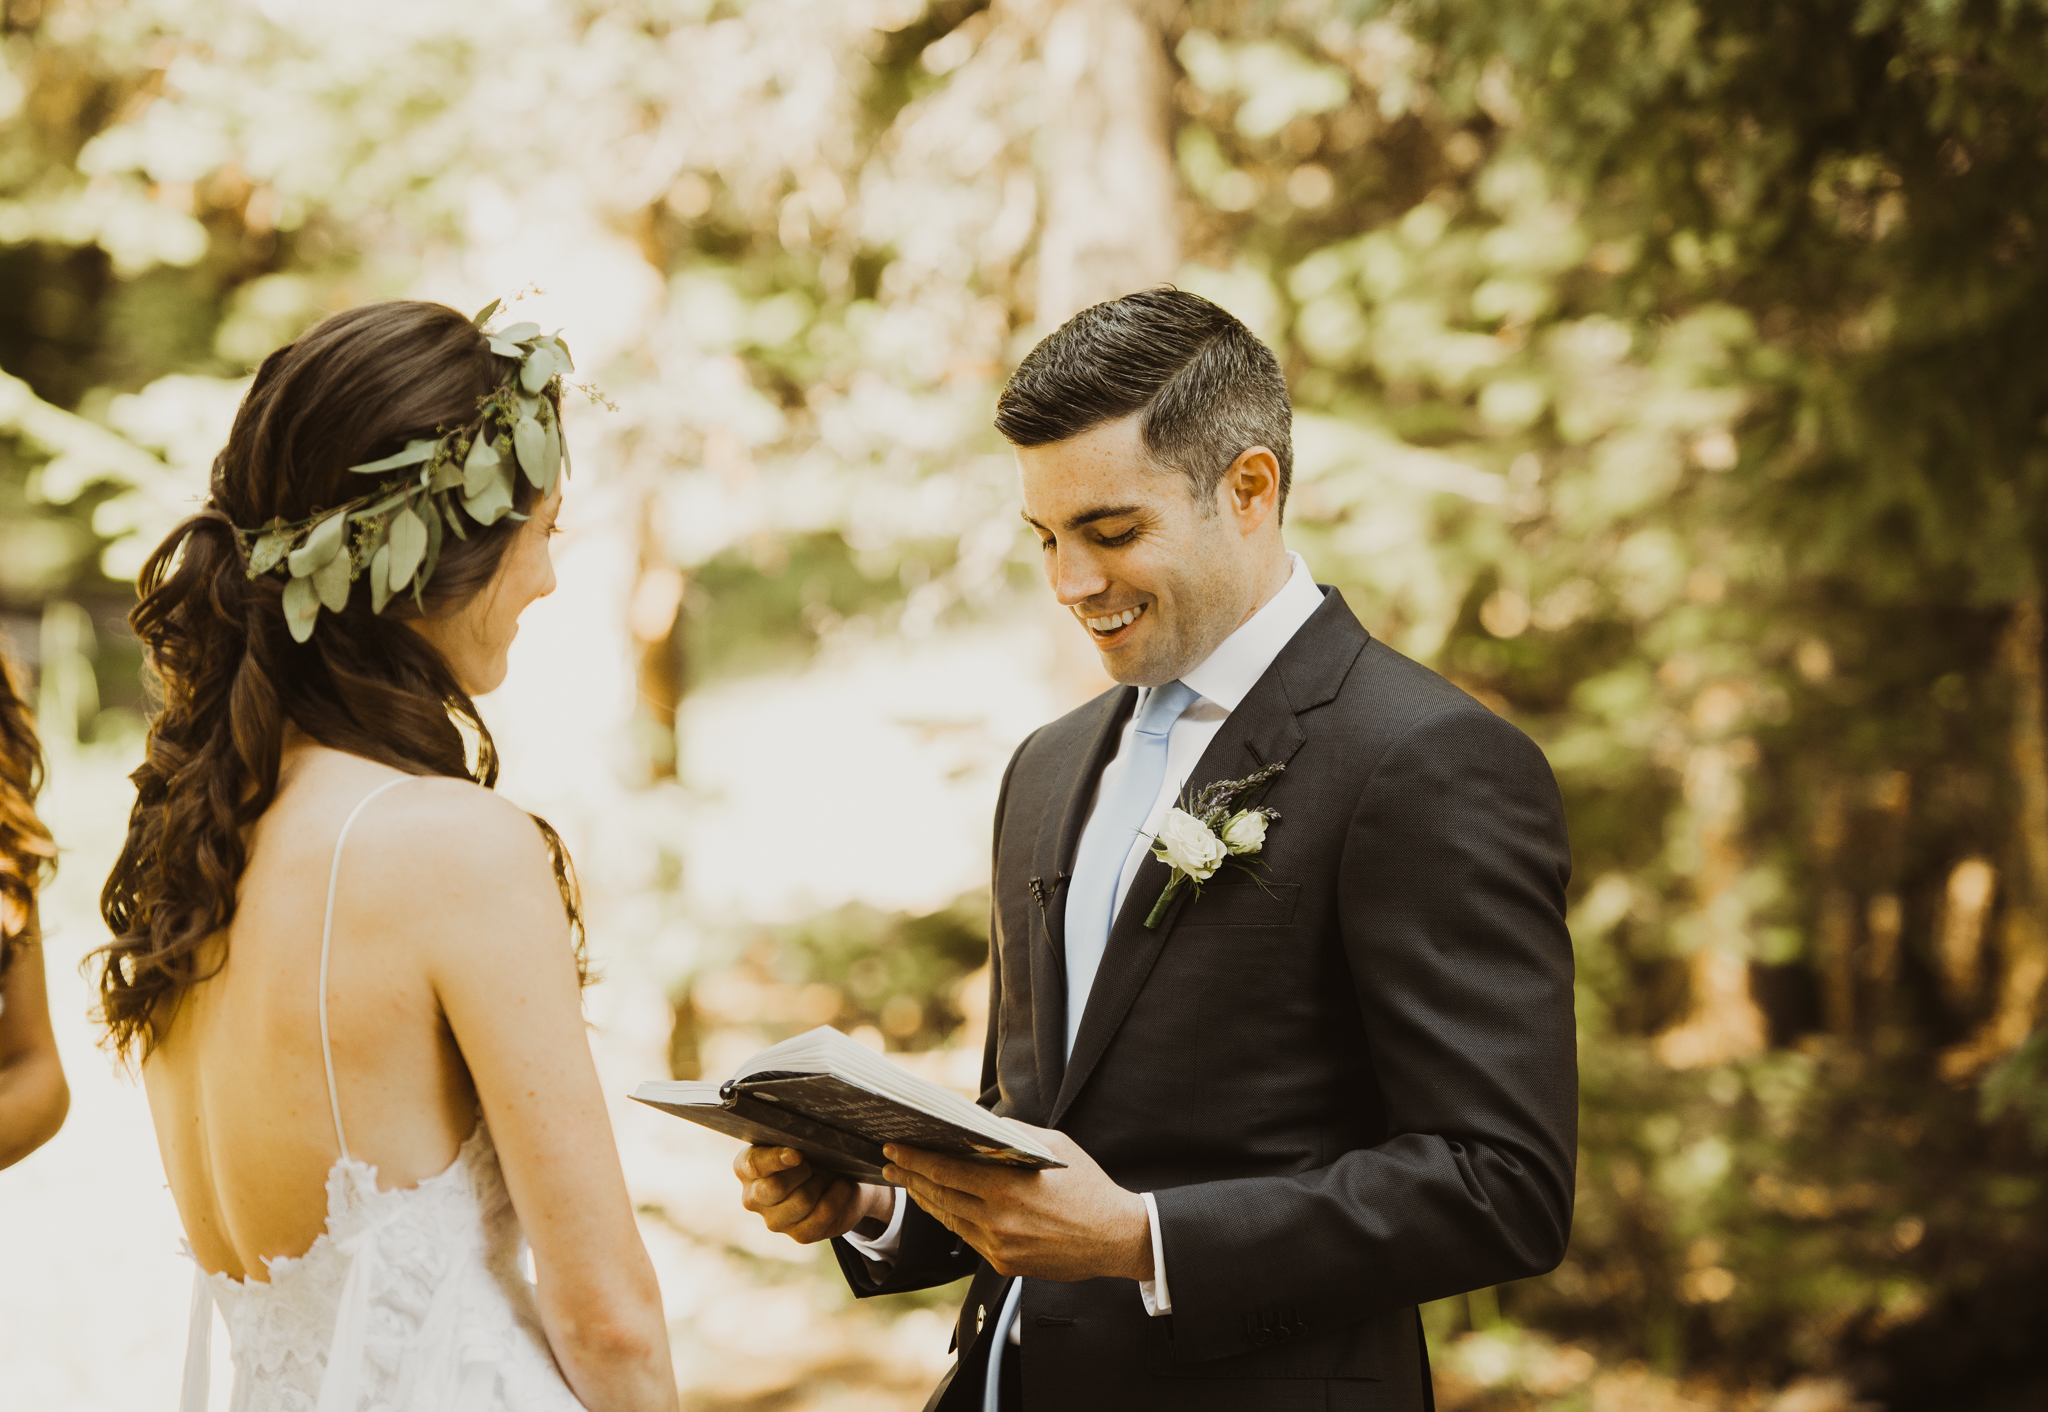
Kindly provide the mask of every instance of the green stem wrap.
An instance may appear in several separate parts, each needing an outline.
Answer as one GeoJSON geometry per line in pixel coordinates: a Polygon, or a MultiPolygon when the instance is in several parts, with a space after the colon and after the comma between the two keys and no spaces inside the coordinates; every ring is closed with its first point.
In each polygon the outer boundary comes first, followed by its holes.
{"type": "Polygon", "coordinates": [[[1189,875],[1177,869],[1171,875],[1169,881],[1148,914],[1144,923],[1147,930],[1156,929],[1173,898],[1177,895],[1183,884],[1189,880],[1189,875]]]}

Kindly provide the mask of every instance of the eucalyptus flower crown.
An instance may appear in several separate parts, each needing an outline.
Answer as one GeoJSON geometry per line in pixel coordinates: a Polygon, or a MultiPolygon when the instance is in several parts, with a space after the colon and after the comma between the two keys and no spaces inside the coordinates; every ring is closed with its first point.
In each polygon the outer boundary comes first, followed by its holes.
{"type": "Polygon", "coordinates": [[[251,531],[239,528],[250,579],[284,568],[290,574],[282,604],[291,636],[302,644],[310,639],[321,607],[338,613],[346,606],[353,581],[369,574],[372,611],[381,614],[389,599],[409,589],[419,605],[448,531],[466,540],[462,512],[486,528],[503,518],[526,519],[512,507],[520,471],[545,497],[571,468],[556,409],[563,375],[574,367],[563,339],[528,321],[495,332],[484,327],[502,302],[494,299],[472,321],[485,335],[493,352],[520,364],[499,386],[479,400],[477,415],[468,423],[408,442],[403,450],[379,460],[347,468],[354,474],[385,477],[374,490],[298,522],[274,521],[251,531]]]}

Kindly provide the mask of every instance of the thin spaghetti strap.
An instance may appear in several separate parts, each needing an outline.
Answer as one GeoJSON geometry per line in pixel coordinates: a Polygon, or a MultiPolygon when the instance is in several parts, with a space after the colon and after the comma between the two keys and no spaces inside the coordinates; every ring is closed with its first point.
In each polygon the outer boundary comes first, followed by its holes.
{"type": "Polygon", "coordinates": [[[327,1007],[329,962],[336,893],[343,846],[352,826],[370,802],[388,790],[413,778],[406,776],[380,786],[362,798],[347,817],[336,840],[327,896],[319,963],[319,1031],[328,1092],[337,1140],[344,1160],[349,1156],[340,1113],[334,1067],[331,1053],[327,1007]]]}

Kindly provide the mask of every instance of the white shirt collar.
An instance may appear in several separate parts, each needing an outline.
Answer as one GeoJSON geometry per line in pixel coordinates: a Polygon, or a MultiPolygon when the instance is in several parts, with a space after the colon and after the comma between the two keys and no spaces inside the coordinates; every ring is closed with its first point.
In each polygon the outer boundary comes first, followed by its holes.
{"type": "Polygon", "coordinates": [[[1181,680],[1200,696],[1233,712],[1292,638],[1323,603],[1323,595],[1302,557],[1290,551],[1291,575],[1281,590],[1220,644],[1202,664],[1182,674],[1181,680]]]}

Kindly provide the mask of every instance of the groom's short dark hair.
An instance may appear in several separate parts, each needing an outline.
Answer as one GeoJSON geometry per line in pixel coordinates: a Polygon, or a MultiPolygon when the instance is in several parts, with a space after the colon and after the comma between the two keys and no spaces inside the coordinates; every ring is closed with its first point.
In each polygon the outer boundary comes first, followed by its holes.
{"type": "Polygon", "coordinates": [[[1066,440],[1107,422],[1140,412],[1144,446],[1155,460],[1186,475],[1197,503],[1211,512],[1217,484],[1236,458],[1251,446],[1265,445],[1278,460],[1282,509],[1292,480],[1291,410],[1284,377],[1274,354],[1231,314],[1200,296],[1168,287],[1139,292],[1080,311],[1031,350],[999,397],[995,426],[1014,446],[1035,447],[1066,440]]]}

